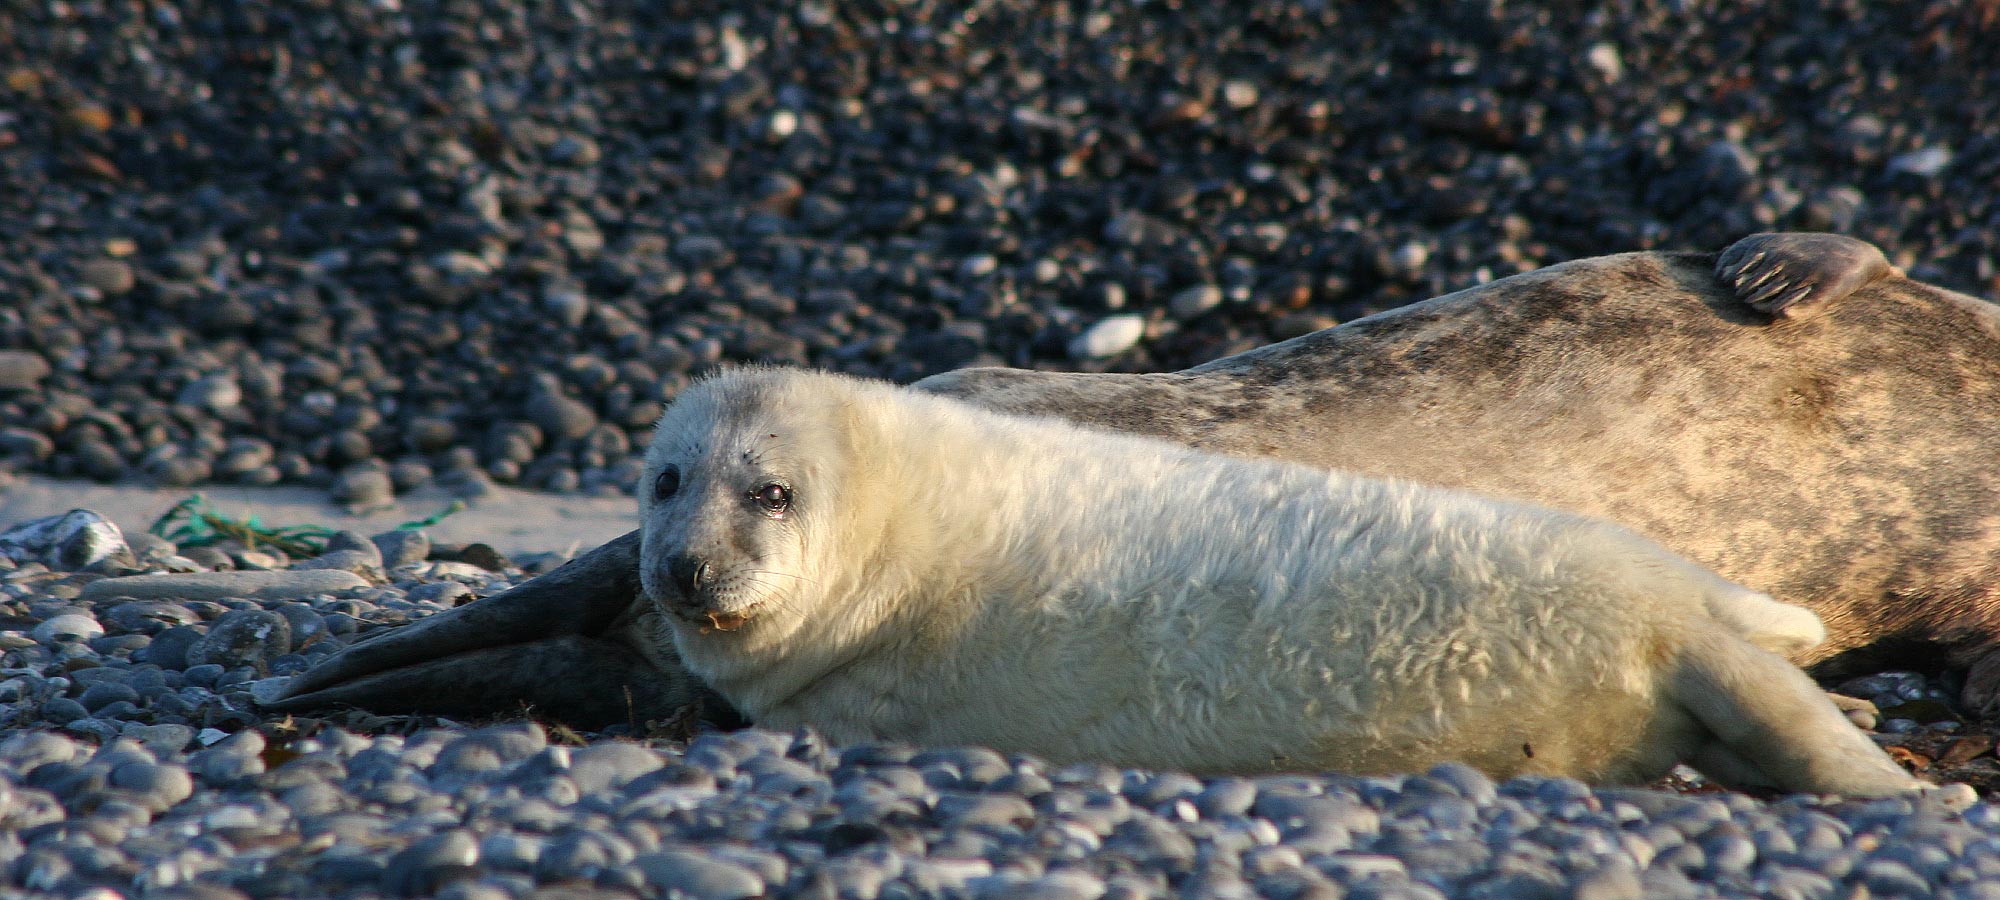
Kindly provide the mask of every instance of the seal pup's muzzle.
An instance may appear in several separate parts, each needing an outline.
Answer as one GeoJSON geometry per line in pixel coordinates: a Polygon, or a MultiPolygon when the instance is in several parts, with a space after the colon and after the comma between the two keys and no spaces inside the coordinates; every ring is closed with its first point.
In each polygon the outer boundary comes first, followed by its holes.
{"type": "Polygon", "coordinates": [[[758,603],[732,604],[727,586],[718,567],[707,558],[693,552],[680,552],[670,556],[666,562],[664,583],[672,589],[662,592],[660,580],[652,578],[644,579],[646,588],[659,610],[700,625],[702,632],[738,630],[748,623],[758,603]]]}

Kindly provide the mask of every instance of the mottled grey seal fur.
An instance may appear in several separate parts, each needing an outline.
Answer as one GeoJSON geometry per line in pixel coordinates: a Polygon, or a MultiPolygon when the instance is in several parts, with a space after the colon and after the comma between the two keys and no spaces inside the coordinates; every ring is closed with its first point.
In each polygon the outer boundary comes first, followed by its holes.
{"type": "MultiPolygon", "coordinates": [[[[1873,247],[1840,236],[1785,234],[1750,236],[1722,254],[1636,253],[1585,259],[1526,273],[1175,373],[1130,375],[971,369],[936,376],[916,386],[1001,410],[1061,416],[1083,424],[1158,436],[1223,453],[1270,457],[1476,490],[1614,519],[1733,580],[1817,611],[1830,639],[1798,661],[1840,669],[1871,663],[1869,654],[1915,644],[1939,645],[1952,663],[1968,663],[2000,633],[1992,585],[2000,535],[2000,421],[1975,402],[2000,384],[2000,311],[1983,301],[1902,278],[1873,247]]],[[[380,710],[428,708],[447,693],[508,710],[515,697],[468,697],[435,671],[452,651],[534,643],[583,608],[608,610],[593,621],[628,618],[635,600],[629,574],[594,593],[544,588],[540,582],[433,618],[430,634],[406,628],[334,657],[301,678],[277,709],[306,710],[335,698],[325,692],[367,676],[372,688],[339,698],[380,710]],[[468,611],[498,601],[508,613],[473,627],[468,611]]],[[[571,567],[636,572],[636,542],[621,538],[571,567]]],[[[635,642],[653,658],[616,674],[631,681],[685,677],[647,641],[635,642]]],[[[540,708],[564,718],[558,679],[550,679],[540,708]]],[[[559,665],[619,666],[582,655],[559,665]]],[[[622,629],[593,632],[615,641],[622,629]]]]}

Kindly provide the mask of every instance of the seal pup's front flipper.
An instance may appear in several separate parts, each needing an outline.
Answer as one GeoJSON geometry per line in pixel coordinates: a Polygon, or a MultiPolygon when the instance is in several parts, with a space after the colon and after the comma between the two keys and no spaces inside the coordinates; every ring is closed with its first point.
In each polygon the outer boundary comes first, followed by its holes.
{"type": "MultiPolygon", "coordinates": [[[[553,718],[571,722],[564,710],[591,707],[589,683],[605,678],[624,681],[676,682],[690,679],[681,672],[661,672],[641,658],[621,667],[617,656],[577,656],[579,670],[603,662],[603,672],[569,673],[555,663],[572,658],[585,645],[559,640],[573,636],[609,645],[600,637],[631,616],[638,601],[639,532],[623,535],[551,572],[488,598],[433,615],[410,625],[386,630],[356,643],[294,679],[282,696],[262,706],[273,712],[297,712],[337,703],[379,711],[509,711],[531,701],[553,718]],[[481,671],[511,667],[541,673],[545,679],[521,678],[481,671]],[[579,686],[584,695],[570,700],[567,685],[579,686]]],[[[693,695],[684,686],[667,693],[693,695]]],[[[622,698],[619,715],[608,721],[623,721],[622,698]]]]}
{"type": "Polygon", "coordinates": [[[1902,276],[1875,245],[1849,237],[1826,233],[1788,232],[1750,234],[1720,253],[1715,268],[1717,278],[1747,304],[1775,318],[1797,318],[1818,313],[1827,305],[1885,278],[1902,276]]]}

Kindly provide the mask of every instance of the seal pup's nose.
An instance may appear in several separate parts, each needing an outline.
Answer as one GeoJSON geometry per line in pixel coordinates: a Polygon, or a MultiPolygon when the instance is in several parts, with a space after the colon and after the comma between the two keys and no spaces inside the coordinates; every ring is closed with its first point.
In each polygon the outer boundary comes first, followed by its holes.
{"type": "Polygon", "coordinates": [[[713,568],[706,560],[691,554],[678,554],[671,559],[668,566],[669,575],[686,600],[693,601],[697,595],[714,582],[715,578],[713,568]]]}

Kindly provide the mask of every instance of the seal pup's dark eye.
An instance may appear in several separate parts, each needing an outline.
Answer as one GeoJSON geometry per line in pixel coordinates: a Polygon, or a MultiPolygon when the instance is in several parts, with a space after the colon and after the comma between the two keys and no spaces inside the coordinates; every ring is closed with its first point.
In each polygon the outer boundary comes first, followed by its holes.
{"type": "Polygon", "coordinates": [[[751,493],[752,498],[763,511],[772,516],[781,515],[788,511],[792,502],[792,493],[789,488],[781,484],[773,482],[764,484],[751,493]]]}
{"type": "Polygon", "coordinates": [[[678,491],[681,481],[681,475],[677,466],[669,465],[661,470],[655,480],[653,487],[653,496],[655,501],[662,501],[671,497],[678,491]]]}

